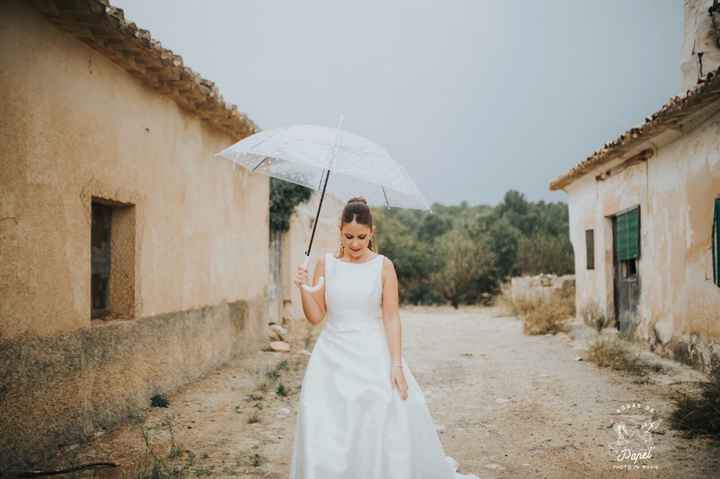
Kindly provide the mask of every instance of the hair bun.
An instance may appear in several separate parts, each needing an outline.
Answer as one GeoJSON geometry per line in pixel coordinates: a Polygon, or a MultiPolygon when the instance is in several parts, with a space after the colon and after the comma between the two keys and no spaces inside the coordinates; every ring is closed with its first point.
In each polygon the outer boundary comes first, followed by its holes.
{"type": "Polygon", "coordinates": [[[347,203],[360,202],[365,204],[366,205],[368,204],[366,198],[362,197],[363,196],[357,196],[359,197],[354,197],[350,199],[349,199],[347,203]]]}

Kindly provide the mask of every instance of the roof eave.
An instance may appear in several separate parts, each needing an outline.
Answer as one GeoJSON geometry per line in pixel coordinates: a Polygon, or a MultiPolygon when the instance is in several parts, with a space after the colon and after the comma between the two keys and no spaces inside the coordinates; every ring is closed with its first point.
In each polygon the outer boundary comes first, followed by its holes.
{"type": "Polygon", "coordinates": [[[667,131],[672,130],[678,133],[673,140],[689,132],[711,116],[720,111],[720,67],[713,72],[709,73],[702,82],[693,89],[687,91],[685,95],[673,97],[657,111],[647,118],[642,126],[630,129],[611,142],[606,144],[583,161],[561,176],[550,182],[549,187],[551,191],[563,189],[574,181],[602,165],[619,158],[632,155],[631,151],[636,151],[667,131]]]}

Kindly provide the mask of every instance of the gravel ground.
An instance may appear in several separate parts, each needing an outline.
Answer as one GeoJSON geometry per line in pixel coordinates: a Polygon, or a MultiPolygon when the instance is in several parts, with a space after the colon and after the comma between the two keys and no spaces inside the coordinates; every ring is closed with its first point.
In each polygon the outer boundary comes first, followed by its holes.
{"type": "MultiPolygon", "coordinates": [[[[523,336],[521,321],[495,308],[402,308],[404,351],[407,363],[424,391],[446,452],[459,460],[460,471],[486,478],[601,478],[613,477],[698,478],[720,477],[720,448],[705,439],[686,440],[668,427],[671,391],[690,387],[704,376],[690,368],[646,354],[642,356],[665,365],[667,373],[654,373],[645,381],[578,360],[593,332],[576,323],[569,335],[523,336]],[[637,406],[654,410],[660,426],[649,435],[653,456],[645,460],[617,462],[608,447],[617,440],[616,426],[637,406]],[[633,464],[641,469],[618,469],[621,464],[633,464]]],[[[291,325],[291,353],[262,352],[249,358],[239,358],[197,382],[169,396],[170,407],[149,410],[142,423],[154,454],[159,458],[174,456],[166,460],[168,468],[184,468],[187,477],[234,477],[287,479],[299,389],[308,355],[301,350],[311,349],[320,330],[298,321],[291,325]],[[277,369],[279,376],[264,393],[258,389],[258,378],[266,377],[264,371],[279,364],[287,359],[287,369],[277,369]],[[277,384],[283,384],[288,395],[277,394],[277,384]]],[[[112,473],[98,471],[74,477],[136,477],[134,470],[148,469],[155,460],[149,456],[140,425],[127,425],[99,437],[89,445],[63,451],[58,457],[58,465],[109,459],[122,465],[112,473]]],[[[634,409],[636,418],[649,417],[646,409],[634,409]]]]}

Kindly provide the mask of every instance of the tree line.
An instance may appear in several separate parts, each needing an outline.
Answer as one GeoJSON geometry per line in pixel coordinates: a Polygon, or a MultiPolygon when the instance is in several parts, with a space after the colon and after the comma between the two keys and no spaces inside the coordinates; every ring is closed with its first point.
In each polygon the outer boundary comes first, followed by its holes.
{"type": "Polygon", "coordinates": [[[373,217],[377,232],[375,237],[378,251],[392,259],[398,274],[400,301],[406,304],[452,304],[455,308],[462,304],[487,303],[498,293],[502,282],[513,276],[538,273],[572,274],[574,270],[573,250],[569,238],[567,204],[562,202],[529,202],[521,192],[509,190],[497,206],[482,205],[470,206],[464,201],[458,205],[433,204],[433,213],[418,210],[395,208],[373,208],[373,217]]]}

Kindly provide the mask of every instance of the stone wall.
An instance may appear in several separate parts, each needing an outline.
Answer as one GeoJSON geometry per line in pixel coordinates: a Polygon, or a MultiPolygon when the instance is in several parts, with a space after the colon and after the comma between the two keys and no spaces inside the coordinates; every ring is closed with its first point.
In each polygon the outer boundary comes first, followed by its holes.
{"type": "Polygon", "coordinates": [[[574,287],[575,283],[574,275],[569,275],[559,276],[552,274],[540,274],[542,275],[515,277],[511,279],[510,292],[512,300],[530,300],[537,299],[548,300],[556,293],[567,287],[574,287]]]}

